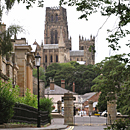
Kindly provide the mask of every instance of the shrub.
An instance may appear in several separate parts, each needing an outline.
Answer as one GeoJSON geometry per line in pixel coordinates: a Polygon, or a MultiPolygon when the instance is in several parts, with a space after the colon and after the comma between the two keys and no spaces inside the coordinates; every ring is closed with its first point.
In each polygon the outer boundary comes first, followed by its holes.
{"type": "Polygon", "coordinates": [[[50,98],[41,98],[39,104],[40,102],[40,110],[43,111],[48,111],[50,119],[51,119],[51,114],[53,102],[52,103],[53,98],[48,99],[50,98]]]}
{"type": "Polygon", "coordinates": [[[37,95],[31,94],[30,90],[28,88],[25,93],[25,96],[23,97],[19,97],[19,102],[33,107],[36,108],[37,108],[37,95]]]}
{"type": "Polygon", "coordinates": [[[106,128],[103,129],[105,130],[130,130],[130,120],[128,119],[120,120],[122,119],[115,121],[115,122],[106,128]]]}
{"type": "Polygon", "coordinates": [[[13,107],[15,104],[16,100],[17,100],[19,95],[19,91],[18,86],[15,86],[15,88],[12,87],[12,83],[11,80],[6,83],[5,83],[0,80],[0,124],[7,123],[10,118],[11,120],[11,118],[13,115],[13,107]]]}

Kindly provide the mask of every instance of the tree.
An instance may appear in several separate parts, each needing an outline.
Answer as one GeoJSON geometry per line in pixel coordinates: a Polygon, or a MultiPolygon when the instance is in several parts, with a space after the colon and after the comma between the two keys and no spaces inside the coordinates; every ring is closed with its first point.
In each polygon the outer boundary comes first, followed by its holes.
{"type": "MultiPolygon", "coordinates": [[[[43,67],[39,67],[39,79],[43,80],[46,84],[45,71],[43,67]]],[[[33,68],[33,76],[37,78],[37,68],[33,68]]]]}
{"type": "MultiPolygon", "coordinates": [[[[115,99],[115,96],[108,98],[107,95],[108,93],[112,92],[117,95],[117,108],[122,114],[126,114],[130,115],[130,106],[129,102],[126,97],[129,97],[130,87],[130,78],[129,80],[130,72],[130,67],[128,63],[126,62],[121,62],[123,61],[119,59],[121,59],[126,55],[118,55],[114,56],[107,58],[100,63],[96,64],[97,67],[100,68],[100,75],[96,77],[93,81],[95,82],[95,85],[92,86],[92,90],[97,91],[101,91],[102,93],[101,97],[105,102],[106,105],[106,101],[115,99]]],[[[99,100],[99,104],[101,104],[102,102],[103,101],[99,100]]],[[[101,107],[99,105],[97,106],[101,107]]]]}
{"type": "Polygon", "coordinates": [[[92,83],[93,79],[99,74],[95,71],[97,70],[94,70],[94,66],[92,65],[87,65],[89,66],[84,65],[80,65],[80,64],[74,61],[70,61],[72,62],[64,63],[59,63],[61,64],[54,63],[49,66],[48,67],[46,71],[46,74],[47,86],[49,86],[49,79],[50,77],[54,79],[55,83],[56,84],[60,86],[61,84],[61,79],[65,79],[65,83],[66,89],[70,90],[71,92],[72,90],[73,82],[75,82],[75,91],[80,94],[85,94],[83,93],[90,92],[91,90],[91,86],[95,83],[92,83]]]}
{"type": "MultiPolygon", "coordinates": [[[[119,45],[119,40],[125,37],[130,34],[130,32],[127,28],[126,30],[126,24],[127,26],[130,22],[130,13],[129,0],[79,0],[81,1],[75,0],[60,0],[60,5],[64,4],[68,4],[68,6],[76,6],[76,10],[82,12],[82,15],[79,17],[80,19],[85,18],[87,20],[88,20],[88,16],[100,11],[100,12],[102,16],[106,16],[108,17],[107,20],[110,16],[114,16],[113,15],[119,19],[118,22],[117,26],[113,29],[112,30],[108,29],[109,34],[110,34],[106,40],[110,43],[109,46],[110,47],[114,50],[120,50],[118,49],[122,46],[119,45]]],[[[130,46],[130,44],[128,43],[124,43],[128,46],[130,46]]]]}
{"type": "MultiPolygon", "coordinates": [[[[17,25],[12,25],[8,27],[8,29],[0,33],[0,55],[4,56],[5,55],[10,53],[13,49],[13,47],[11,39],[12,36],[15,36],[16,39],[16,34],[20,32],[23,32],[24,30],[21,26],[17,25]]],[[[1,25],[0,25],[1,27],[3,26],[1,25]]]]}

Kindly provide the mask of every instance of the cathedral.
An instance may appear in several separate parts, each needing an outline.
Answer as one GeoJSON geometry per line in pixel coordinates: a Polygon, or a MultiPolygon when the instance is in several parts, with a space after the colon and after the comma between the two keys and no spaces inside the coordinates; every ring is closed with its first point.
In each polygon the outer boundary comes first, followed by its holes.
{"type": "Polygon", "coordinates": [[[90,36],[90,38],[89,40],[85,40],[87,39],[80,36],[79,37],[79,50],[77,51],[72,51],[71,38],[71,37],[69,38],[68,30],[67,17],[66,9],[62,7],[52,7],[54,8],[47,7],[46,10],[45,22],[44,39],[44,46],[42,42],[40,46],[35,40],[34,45],[37,45],[37,50],[42,58],[41,59],[41,66],[45,68],[45,69],[52,63],[63,63],[71,61],[77,61],[78,63],[85,64],[85,65],[92,64],[92,66],[95,62],[94,45],[95,47],[95,37],[90,36]],[[89,50],[91,47],[91,51],[89,50]]]}

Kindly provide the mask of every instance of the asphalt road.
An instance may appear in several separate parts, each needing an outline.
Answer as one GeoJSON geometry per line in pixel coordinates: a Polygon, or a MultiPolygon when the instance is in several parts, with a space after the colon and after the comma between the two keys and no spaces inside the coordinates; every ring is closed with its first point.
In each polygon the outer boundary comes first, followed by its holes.
{"type": "Polygon", "coordinates": [[[84,124],[89,125],[87,124],[94,125],[94,124],[97,125],[95,124],[100,125],[106,125],[106,117],[104,117],[98,116],[100,117],[94,116],[90,116],[92,117],[86,116],[82,117],[78,116],[77,115],[74,119],[75,124],[80,125],[84,125],[82,124],[86,125],[84,124]]]}

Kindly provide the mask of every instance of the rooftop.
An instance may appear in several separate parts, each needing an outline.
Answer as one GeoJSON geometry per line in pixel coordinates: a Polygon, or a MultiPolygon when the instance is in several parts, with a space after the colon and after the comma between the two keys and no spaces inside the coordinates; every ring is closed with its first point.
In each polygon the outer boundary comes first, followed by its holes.
{"type": "Polygon", "coordinates": [[[84,50],[79,50],[77,51],[70,51],[70,56],[84,56],[84,50]]]}

